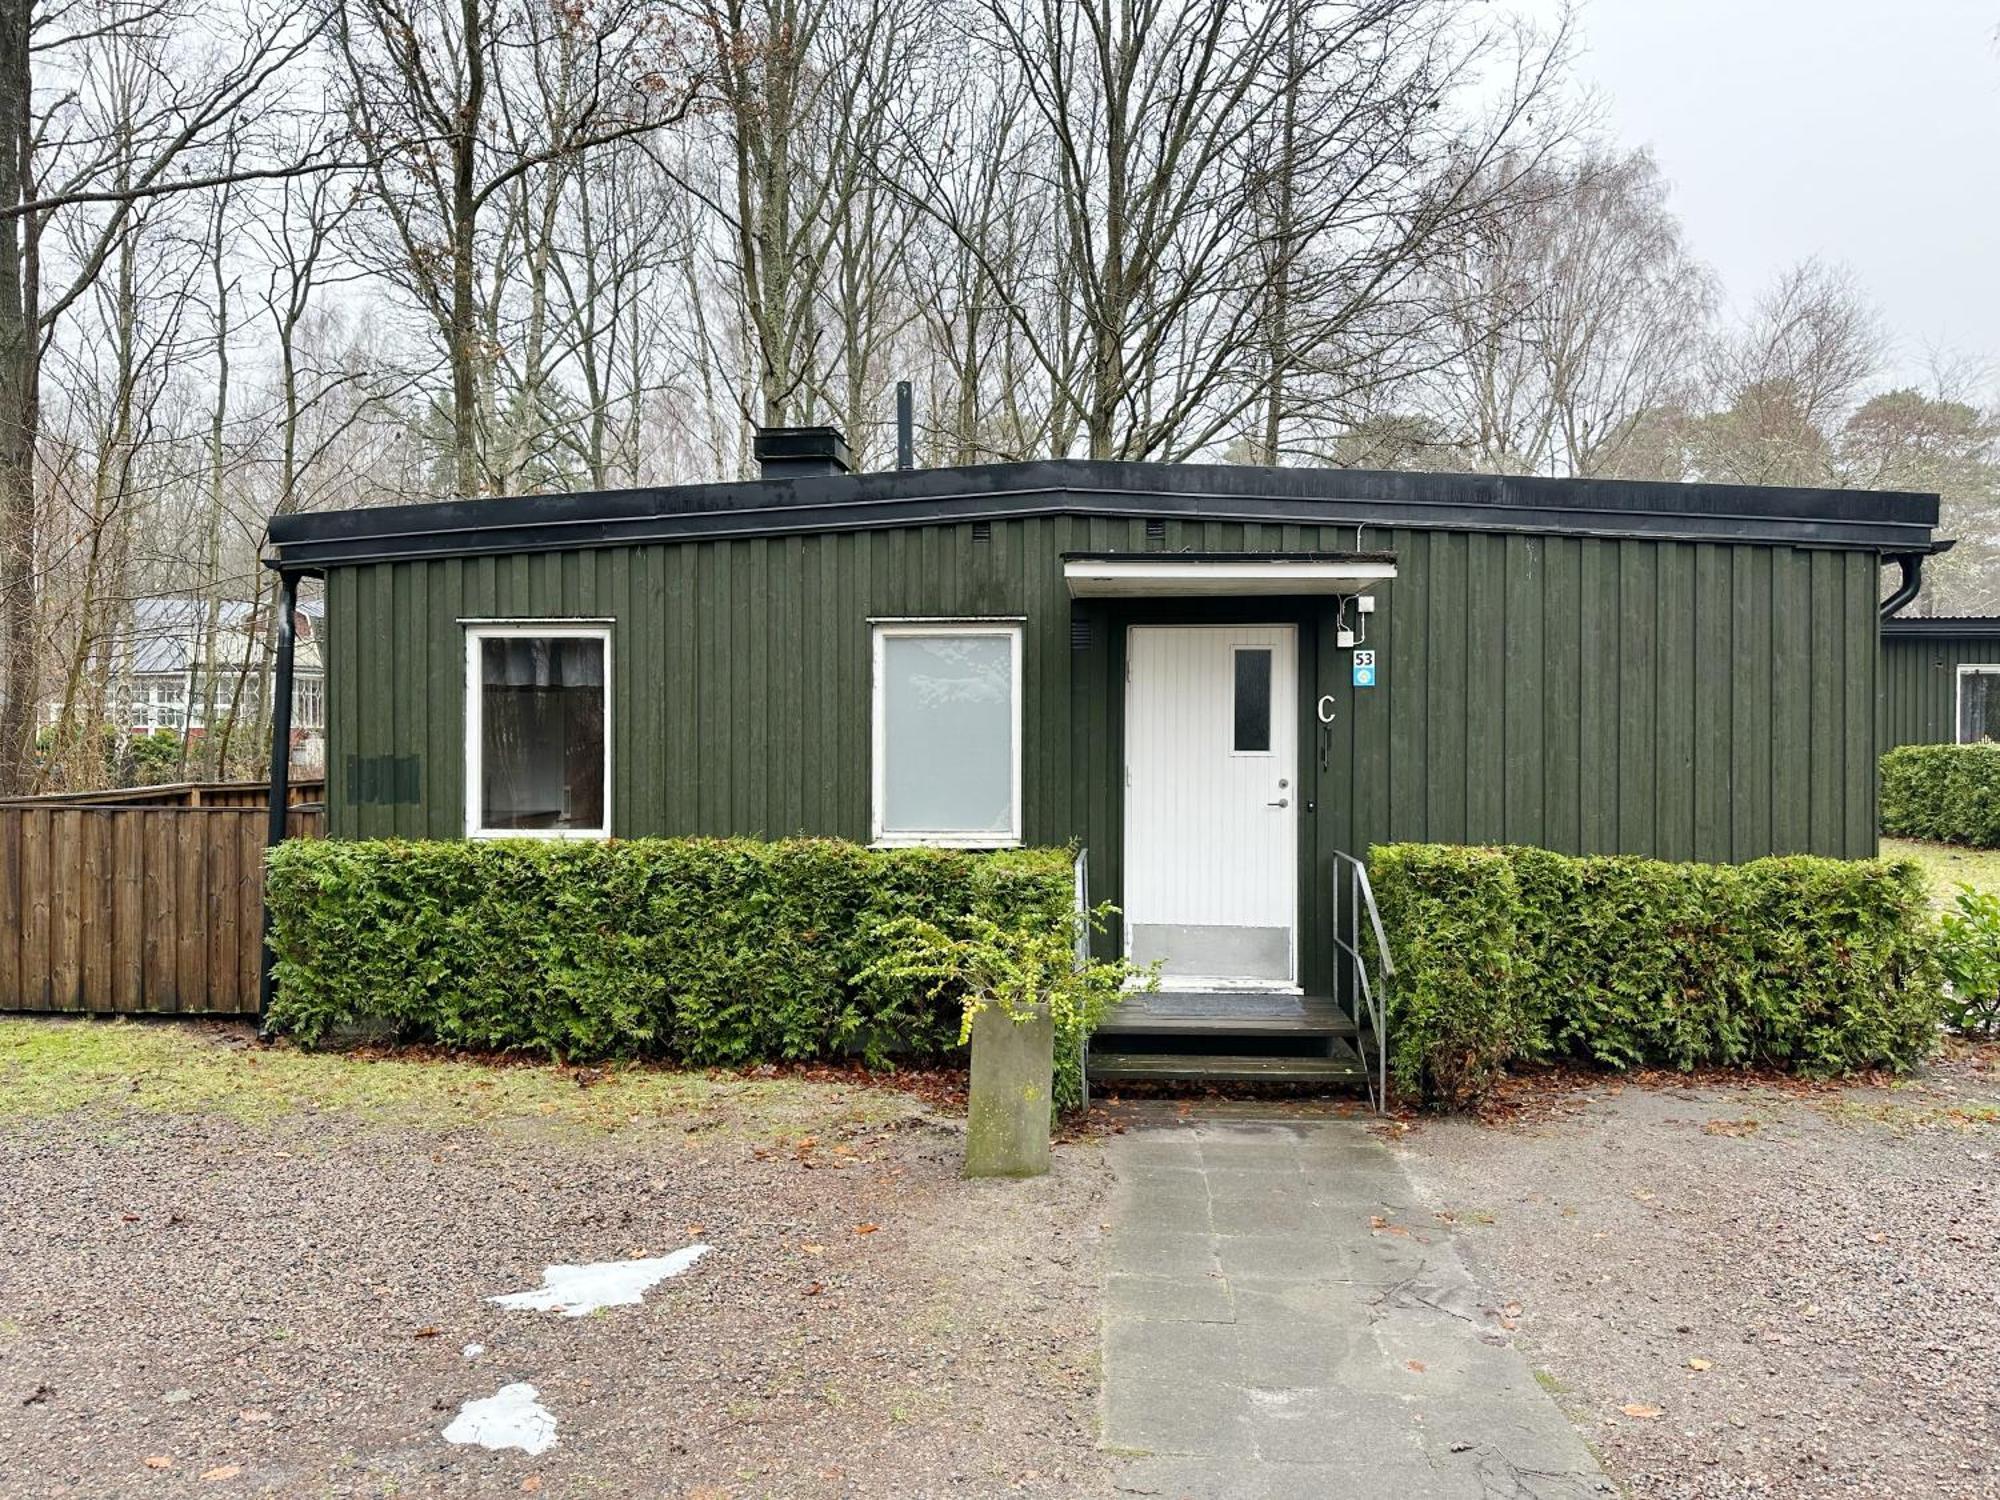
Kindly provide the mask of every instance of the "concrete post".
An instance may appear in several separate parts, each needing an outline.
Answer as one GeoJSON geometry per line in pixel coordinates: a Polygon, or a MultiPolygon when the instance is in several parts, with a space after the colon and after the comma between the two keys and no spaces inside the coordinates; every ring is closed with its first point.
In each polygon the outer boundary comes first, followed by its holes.
{"type": "Polygon", "coordinates": [[[1029,1020],[1016,1022],[1001,1007],[989,1006],[977,1013],[972,1026],[970,1096],[964,1176],[969,1177],[1026,1177],[1046,1174],[1050,1167],[1050,1136],[1054,1038],[1052,1020],[1046,1008],[1029,1020]]]}

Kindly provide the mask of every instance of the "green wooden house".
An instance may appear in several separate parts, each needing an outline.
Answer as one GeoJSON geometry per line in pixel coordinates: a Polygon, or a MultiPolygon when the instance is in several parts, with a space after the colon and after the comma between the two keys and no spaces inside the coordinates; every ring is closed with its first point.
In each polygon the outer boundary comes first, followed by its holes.
{"type": "Polygon", "coordinates": [[[1882,622],[1878,733],[1883,751],[1905,744],[1968,743],[2000,739],[2000,617],[1913,617],[1891,616],[1882,622]]]}
{"type": "Polygon", "coordinates": [[[1355,1026],[1346,946],[1366,891],[1351,857],[1384,840],[1502,842],[1729,862],[1787,850],[1856,857],[1874,853],[1878,610],[1885,562],[1930,551],[1938,501],[1926,495],[1314,469],[1064,461],[848,474],[845,443],[828,428],[760,433],[761,481],[287,515],[270,521],[268,560],[285,581],[325,579],[329,830],[337,837],[831,836],[880,843],[1076,845],[1087,851],[1088,900],[1118,905],[1122,924],[1103,941],[1162,968],[1168,989],[1143,1020],[1161,1055],[1196,1047],[1204,1066],[1251,1050],[1302,1051],[1319,1067],[1355,1026]]]}

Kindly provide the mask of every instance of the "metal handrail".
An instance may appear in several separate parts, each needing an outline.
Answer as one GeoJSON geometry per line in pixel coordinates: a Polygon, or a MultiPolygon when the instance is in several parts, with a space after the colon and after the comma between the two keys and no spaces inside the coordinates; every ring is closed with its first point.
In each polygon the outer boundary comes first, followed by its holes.
{"type": "MultiPolygon", "coordinates": [[[[1089,964],[1091,932],[1088,899],[1087,847],[1078,846],[1073,861],[1074,903],[1074,959],[1076,970],[1081,971],[1089,964]]],[[[1090,1038],[1087,1032],[1081,1042],[1081,1107],[1087,1111],[1090,1103],[1089,1063],[1090,1038]]]]}
{"type": "Polygon", "coordinates": [[[1396,972],[1364,864],[1352,854],[1336,850],[1333,855],[1335,865],[1332,936],[1335,948],[1350,964],[1355,998],[1356,1042],[1367,1078],[1370,1101],[1378,1113],[1387,1113],[1389,1090],[1386,1050],[1386,995],[1396,972]],[[1360,915],[1365,912],[1374,936],[1378,967],[1372,983],[1368,964],[1355,943],[1348,942],[1343,931],[1341,894],[1343,866],[1349,906],[1356,921],[1358,941],[1360,915]],[[1368,1036],[1360,1034],[1365,1020],[1368,1036]]]}

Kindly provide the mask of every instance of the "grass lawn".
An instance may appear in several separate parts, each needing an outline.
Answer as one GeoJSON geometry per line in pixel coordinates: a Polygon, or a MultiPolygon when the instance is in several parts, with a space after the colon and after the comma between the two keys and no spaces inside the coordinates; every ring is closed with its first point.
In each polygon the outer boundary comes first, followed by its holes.
{"type": "Polygon", "coordinates": [[[543,1061],[467,1061],[417,1055],[303,1051],[289,1044],[261,1045],[245,1023],[20,1018],[0,1020],[0,1119],[106,1109],[219,1117],[246,1123],[274,1123],[302,1113],[327,1112],[365,1123],[437,1128],[494,1126],[530,1121],[597,1131],[625,1131],[670,1120],[677,1132],[719,1131],[762,1138],[878,1123],[908,1114],[909,1101],[886,1089],[826,1086],[783,1075],[767,1079],[648,1066],[566,1068],[543,1061]]]}
{"type": "Polygon", "coordinates": [[[1883,837],[1879,843],[1882,857],[1913,860],[1923,867],[1931,885],[1933,904],[1941,908],[1952,905],[1959,886],[1968,884],[1985,891],[2000,891],[2000,850],[1975,849],[1941,843],[1883,837]]]}

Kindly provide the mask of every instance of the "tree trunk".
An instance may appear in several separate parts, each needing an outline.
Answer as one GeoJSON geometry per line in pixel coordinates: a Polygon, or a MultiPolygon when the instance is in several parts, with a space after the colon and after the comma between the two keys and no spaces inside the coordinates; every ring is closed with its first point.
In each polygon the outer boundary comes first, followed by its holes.
{"type": "MultiPolygon", "coordinates": [[[[37,582],[34,563],[36,506],[34,453],[39,417],[38,277],[35,252],[36,219],[31,215],[0,220],[0,795],[22,792],[29,783],[38,681],[36,669],[37,582]]],[[[0,205],[16,205],[32,198],[30,20],[26,4],[0,5],[0,205]]]]}
{"type": "Polygon", "coordinates": [[[452,203],[452,271],[450,309],[449,352],[453,391],[453,483],[460,496],[471,497],[482,491],[478,447],[478,329],[475,293],[477,202],[475,182],[478,132],[484,106],[485,73],[483,0],[462,0],[463,36],[467,73],[467,88],[451,142],[453,174],[452,203]]]}

